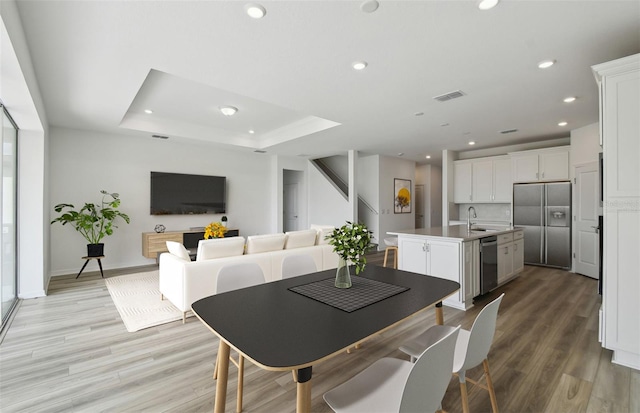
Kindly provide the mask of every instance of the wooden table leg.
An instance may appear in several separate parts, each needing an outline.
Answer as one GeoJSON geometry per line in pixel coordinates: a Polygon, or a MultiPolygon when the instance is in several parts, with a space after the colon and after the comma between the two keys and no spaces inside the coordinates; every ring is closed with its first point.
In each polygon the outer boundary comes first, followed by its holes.
{"type": "Polygon", "coordinates": [[[444,321],[444,317],[442,305],[442,302],[438,302],[435,307],[436,323],[438,325],[443,325],[444,321]]]}
{"type": "Polygon", "coordinates": [[[312,367],[306,367],[308,368],[299,369],[297,374],[298,378],[297,385],[297,396],[296,413],[307,413],[311,411],[311,387],[312,367]]]}
{"type": "Polygon", "coordinates": [[[228,344],[221,340],[220,340],[217,363],[217,378],[215,400],[214,409],[214,413],[224,413],[225,409],[228,376],[229,362],[230,348],[228,344]]]}

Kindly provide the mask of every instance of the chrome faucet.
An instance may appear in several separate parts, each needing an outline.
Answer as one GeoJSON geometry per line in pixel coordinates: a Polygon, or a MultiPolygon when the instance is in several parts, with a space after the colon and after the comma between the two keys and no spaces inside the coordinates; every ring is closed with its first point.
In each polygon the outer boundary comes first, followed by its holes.
{"type": "Polygon", "coordinates": [[[471,221],[471,210],[473,210],[473,218],[477,218],[477,216],[475,208],[472,206],[471,205],[468,209],[467,226],[468,231],[470,231],[473,224],[471,221]]]}

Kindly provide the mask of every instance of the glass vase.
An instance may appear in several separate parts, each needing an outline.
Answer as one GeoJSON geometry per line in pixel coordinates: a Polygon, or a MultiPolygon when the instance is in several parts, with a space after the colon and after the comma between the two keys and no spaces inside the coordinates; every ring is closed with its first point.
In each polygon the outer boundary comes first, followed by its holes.
{"type": "Polygon", "coordinates": [[[336,269],[335,287],[340,288],[350,288],[352,285],[349,267],[347,263],[344,259],[340,257],[339,260],[337,270],[336,269]]]}

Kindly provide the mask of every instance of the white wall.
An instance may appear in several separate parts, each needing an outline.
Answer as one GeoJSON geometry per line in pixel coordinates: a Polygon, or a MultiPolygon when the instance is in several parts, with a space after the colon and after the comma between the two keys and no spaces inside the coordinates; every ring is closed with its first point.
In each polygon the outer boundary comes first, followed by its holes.
{"type": "Polygon", "coordinates": [[[352,214],[349,202],[315,166],[309,163],[308,172],[309,193],[308,209],[309,223],[314,224],[340,226],[344,225],[345,221],[352,219],[352,214]]]}
{"type": "Polygon", "coordinates": [[[395,231],[415,228],[415,211],[414,204],[412,201],[412,206],[411,213],[397,214],[394,213],[394,201],[395,195],[394,178],[406,179],[411,180],[411,195],[415,196],[415,162],[392,157],[380,156],[379,169],[379,181],[380,217],[379,221],[380,237],[382,240],[386,236],[388,231],[395,231]]]}
{"type": "Polygon", "coordinates": [[[47,159],[48,147],[47,143],[48,125],[30,54],[15,2],[10,0],[0,1],[0,15],[2,22],[0,30],[2,61],[0,68],[0,96],[19,128],[18,137],[18,258],[17,266],[18,276],[18,298],[30,298],[44,296],[49,280],[49,224],[49,217],[47,205],[47,159]]]}
{"type": "Polygon", "coordinates": [[[371,155],[369,156],[361,156],[358,161],[358,181],[357,186],[359,196],[367,202],[375,211],[372,211],[365,207],[359,208],[358,217],[360,222],[365,223],[372,234],[373,238],[372,242],[380,244],[381,239],[379,224],[380,207],[379,186],[379,155],[371,155]]]}
{"type": "MultiPolygon", "coordinates": [[[[142,256],[141,232],[152,232],[156,224],[163,224],[167,231],[201,227],[220,219],[222,214],[153,216],[149,212],[151,171],[171,172],[227,176],[227,212],[229,228],[238,228],[242,236],[273,232],[273,225],[271,219],[272,185],[269,179],[260,179],[269,176],[270,158],[261,154],[249,153],[155,139],[58,128],[52,128],[50,144],[50,212],[57,203],[70,203],[78,207],[87,202],[101,201],[100,190],[119,193],[122,201],[120,209],[131,217],[131,224],[119,224],[113,235],[104,239],[106,258],[102,261],[105,269],[144,265],[156,262],[142,256]]],[[[51,273],[55,275],[77,272],[83,261],[79,258],[86,254],[86,240],[70,227],[56,224],[51,227],[51,273]]],[[[97,264],[91,263],[86,269],[97,270],[97,264]]]]}

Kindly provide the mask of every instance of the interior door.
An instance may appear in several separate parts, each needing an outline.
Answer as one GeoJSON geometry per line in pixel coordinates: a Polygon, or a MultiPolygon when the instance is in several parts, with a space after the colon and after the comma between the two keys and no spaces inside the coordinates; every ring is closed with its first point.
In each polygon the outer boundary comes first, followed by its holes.
{"type": "Polygon", "coordinates": [[[415,215],[415,228],[425,228],[425,211],[423,199],[424,195],[424,185],[416,185],[415,188],[415,198],[414,196],[416,210],[415,215]]]}
{"type": "Polygon", "coordinates": [[[599,263],[599,236],[598,232],[599,190],[599,185],[598,164],[595,162],[584,166],[576,167],[575,171],[576,183],[576,202],[575,206],[576,228],[576,243],[575,272],[598,279],[599,263]]]}
{"type": "Polygon", "coordinates": [[[283,227],[284,231],[294,231],[299,229],[298,222],[299,215],[298,208],[298,183],[283,184],[283,227]]]}

